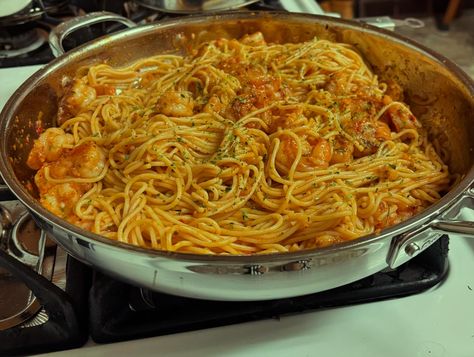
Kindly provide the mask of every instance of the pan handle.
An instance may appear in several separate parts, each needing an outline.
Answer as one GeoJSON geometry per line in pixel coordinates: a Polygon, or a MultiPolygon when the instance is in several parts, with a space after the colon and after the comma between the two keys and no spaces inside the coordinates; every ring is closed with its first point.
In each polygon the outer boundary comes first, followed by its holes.
{"type": "Polygon", "coordinates": [[[474,222],[472,214],[474,210],[474,188],[470,188],[444,212],[425,224],[412,231],[403,234],[394,238],[391,247],[387,260],[388,265],[392,268],[395,268],[422,252],[442,236],[444,235],[474,238],[474,222]],[[466,218],[467,211],[471,216],[466,218]]]}
{"type": "Polygon", "coordinates": [[[409,27],[415,29],[422,28],[426,25],[422,20],[415,18],[395,19],[388,16],[380,16],[376,17],[371,17],[357,18],[356,20],[376,27],[388,29],[393,30],[397,27],[409,27]]]}
{"type": "Polygon", "coordinates": [[[462,237],[474,238],[474,220],[472,214],[474,211],[474,188],[469,188],[461,197],[461,198],[452,205],[439,217],[431,222],[431,227],[434,231],[446,234],[464,236],[462,237]],[[470,212],[471,216],[466,219],[466,212],[470,212]]]}
{"type": "Polygon", "coordinates": [[[88,27],[95,24],[106,22],[118,22],[130,28],[138,25],[136,23],[126,18],[111,12],[102,11],[104,12],[93,12],[82,16],[78,16],[62,23],[51,30],[49,37],[49,42],[52,52],[55,57],[59,57],[66,52],[63,47],[62,42],[71,33],[79,29],[88,27]]]}

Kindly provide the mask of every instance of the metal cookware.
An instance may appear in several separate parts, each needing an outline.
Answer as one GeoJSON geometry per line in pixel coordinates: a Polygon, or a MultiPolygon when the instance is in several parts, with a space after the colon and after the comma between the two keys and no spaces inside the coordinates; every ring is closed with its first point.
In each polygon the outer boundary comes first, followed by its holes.
{"type": "Polygon", "coordinates": [[[209,12],[237,9],[259,1],[257,0],[181,0],[177,1],[161,0],[136,0],[137,3],[142,6],[151,9],[169,13],[186,14],[209,12]]]}
{"type": "MultiPolygon", "coordinates": [[[[186,17],[128,29],[96,40],[59,57],[29,78],[12,96],[2,111],[0,119],[0,171],[6,184],[29,209],[40,226],[67,251],[76,258],[125,281],[152,289],[190,297],[221,300],[263,300],[301,295],[333,288],[370,275],[383,269],[396,267],[425,249],[445,233],[474,236],[474,223],[457,221],[461,210],[473,208],[474,82],[455,65],[444,57],[399,35],[364,24],[320,16],[271,12],[235,12],[222,14],[186,17]],[[305,41],[315,36],[351,44],[361,52],[372,67],[384,80],[396,80],[403,88],[406,101],[423,124],[451,171],[462,178],[441,200],[420,214],[377,235],[370,235],[354,241],[322,249],[292,253],[255,256],[212,256],[154,251],[127,245],[84,231],[53,215],[41,206],[26,187],[35,173],[26,167],[25,160],[36,136],[35,120],[41,110],[46,126],[53,126],[62,91],[61,82],[65,76],[72,76],[80,66],[106,62],[114,66],[122,66],[144,57],[167,51],[177,51],[181,48],[220,37],[237,37],[260,30],[270,42],[305,41]]],[[[132,26],[129,20],[110,14],[94,13],[59,26],[53,34],[52,45],[60,53],[62,38],[74,29],[96,22],[113,20],[132,26]]]]}

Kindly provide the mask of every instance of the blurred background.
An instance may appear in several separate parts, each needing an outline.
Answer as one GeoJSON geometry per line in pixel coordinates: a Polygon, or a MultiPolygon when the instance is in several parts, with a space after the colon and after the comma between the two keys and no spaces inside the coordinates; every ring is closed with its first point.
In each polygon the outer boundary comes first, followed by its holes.
{"type": "Polygon", "coordinates": [[[474,78],[474,0],[323,0],[318,2],[324,11],[337,13],[344,18],[387,16],[399,19],[414,17],[423,21],[425,26],[421,28],[412,28],[405,26],[397,27],[396,31],[417,41],[443,54],[458,64],[474,78]]]}
{"type": "MultiPolygon", "coordinates": [[[[320,14],[323,13],[348,19],[390,17],[389,22],[401,22],[403,26],[396,26],[395,31],[411,38],[447,56],[456,62],[466,71],[474,77],[474,0],[175,0],[0,0],[0,68],[30,65],[47,63],[53,59],[48,43],[48,34],[56,26],[65,20],[94,11],[107,10],[123,15],[139,23],[159,21],[163,19],[193,13],[234,9],[260,10],[282,10],[320,14]],[[402,21],[411,18],[422,20],[423,27],[406,26],[402,21]]],[[[106,26],[102,24],[75,32],[67,37],[63,46],[69,49],[94,38],[118,29],[117,25],[106,26]]]]}

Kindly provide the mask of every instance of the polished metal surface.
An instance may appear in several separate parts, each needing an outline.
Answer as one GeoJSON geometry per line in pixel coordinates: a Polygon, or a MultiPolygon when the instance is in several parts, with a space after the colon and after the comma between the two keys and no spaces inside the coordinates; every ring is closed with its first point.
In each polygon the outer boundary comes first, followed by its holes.
{"type": "MultiPolygon", "coordinates": [[[[40,231],[24,206],[19,201],[1,201],[0,206],[0,211],[2,218],[3,231],[0,237],[0,248],[35,272],[50,280],[57,286],[64,289],[65,285],[66,254],[61,249],[57,249],[56,244],[47,238],[45,233],[40,231]]],[[[0,268],[0,330],[4,330],[15,326],[28,327],[40,325],[48,321],[48,316],[28,287],[23,282],[18,280],[7,270],[0,268]]]]}
{"type": "Polygon", "coordinates": [[[379,16],[377,17],[370,17],[358,18],[358,20],[367,24],[381,28],[393,30],[397,27],[408,27],[416,29],[424,27],[425,25],[423,21],[415,18],[397,19],[392,18],[388,16],[379,16]]]}
{"type": "MultiPolygon", "coordinates": [[[[19,325],[33,317],[41,308],[40,304],[38,303],[28,287],[18,280],[7,271],[0,268],[0,330],[8,329],[13,326],[19,325]]],[[[1,244],[1,248],[20,261],[34,269],[43,269],[38,255],[33,256],[25,247],[22,243],[23,238],[29,239],[30,237],[17,235],[18,229],[15,234],[13,231],[18,225],[24,225],[26,211],[19,203],[9,202],[2,202],[0,205],[0,210],[2,218],[2,234],[0,238],[1,244]]],[[[32,239],[36,239],[36,250],[38,254],[38,241],[39,236],[37,235],[32,239]]]]}
{"type": "Polygon", "coordinates": [[[436,218],[415,230],[402,234],[398,238],[393,244],[389,255],[387,259],[388,264],[391,268],[395,268],[422,252],[444,234],[450,235],[451,237],[456,236],[470,237],[474,238],[474,222],[463,221],[458,218],[463,210],[474,210],[474,196],[471,189],[468,189],[459,199],[455,201],[442,213],[436,218]]]}
{"type": "Polygon", "coordinates": [[[7,208],[1,205],[0,206],[0,248],[2,248],[7,245],[6,244],[6,236],[12,224],[12,219],[11,214],[7,208]]]}
{"type": "Polygon", "coordinates": [[[171,0],[135,0],[135,2],[147,8],[169,13],[188,14],[229,10],[237,9],[259,1],[260,0],[177,0],[179,1],[171,0]]]}
{"type": "MultiPolygon", "coordinates": [[[[20,0],[26,4],[21,10],[15,12],[8,15],[5,12],[4,14],[0,13],[0,26],[12,26],[19,25],[32,22],[41,19],[45,14],[49,14],[56,11],[68,3],[68,0],[44,1],[38,1],[37,2],[20,0]]],[[[9,0],[4,0],[4,2],[13,3],[13,1],[9,0]]],[[[1,7],[5,5],[0,4],[1,7]]]]}
{"type": "Polygon", "coordinates": [[[49,320],[49,316],[43,307],[36,315],[25,322],[21,325],[22,328],[26,328],[39,326],[44,324],[48,322],[49,320]]]}
{"type": "Polygon", "coordinates": [[[452,235],[459,235],[469,237],[474,237],[474,222],[460,221],[445,221],[437,220],[431,224],[433,230],[443,232],[452,235]]]}
{"type": "Polygon", "coordinates": [[[6,105],[0,117],[0,171],[6,183],[34,214],[41,227],[73,256],[119,279],[154,290],[185,296],[222,300],[262,300],[300,295],[330,289],[356,280],[408,259],[411,243],[417,243],[420,252],[437,239],[442,232],[430,222],[456,221],[455,211],[474,206],[467,195],[474,180],[474,124],[474,82],[454,64],[439,54],[389,31],[349,21],[299,14],[245,12],[183,18],[133,28],[93,41],[62,56],[39,71],[20,87],[6,105]],[[143,57],[165,52],[178,52],[207,40],[223,37],[238,37],[260,30],[269,42],[304,41],[314,37],[345,42],[353,45],[361,52],[374,71],[384,80],[394,80],[403,87],[406,101],[427,130],[438,151],[453,172],[463,177],[441,200],[418,215],[377,235],[373,234],[354,241],[318,250],[253,256],[214,256],[154,251],[124,244],[87,232],[60,219],[43,208],[35,199],[35,193],[29,190],[34,172],[26,168],[25,160],[37,135],[34,122],[38,112],[42,110],[46,128],[54,124],[58,101],[62,94],[61,82],[64,77],[71,76],[82,66],[105,62],[113,66],[123,66],[143,57]]]}
{"type": "Polygon", "coordinates": [[[135,27],[136,25],[133,21],[113,13],[107,12],[92,12],[80,17],[74,18],[66,22],[60,24],[51,30],[49,37],[49,43],[54,56],[57,57],[65,53],[62,43],[65,38],[70,34],[82,28],[86,28],[98,23],[114,21],[114,22],[118,22],[128,27],[135,27]]]}

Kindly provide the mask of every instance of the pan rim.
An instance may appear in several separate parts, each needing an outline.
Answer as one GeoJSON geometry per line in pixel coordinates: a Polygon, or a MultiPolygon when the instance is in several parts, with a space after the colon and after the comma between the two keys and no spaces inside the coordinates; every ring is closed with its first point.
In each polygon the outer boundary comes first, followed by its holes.
{"type": "MultiPolygon", "coordinates": [[[[224,255],[196,254],[150,249],[116,241],[82,229],[54,215],[41,206],[28,192],[13,173],[13,169],[6,155],[6,140],[2,140],[0,158],[0,173],[5,183],[20,201],[34,214],[40,217],[49,224],[57,226],[62,230],[89,243],[105,245],[150,257],[164,257],[182,261],[214,263],[243,263],[274,262],[292,259],[300,259],[331,254],[336,254],[349,248],[361,248],[375,241],[405,233],[428,222],[450,207],[474,183],[474,166],[472,166],[462,180],[437,202],[420,213],[401,223],[388,228],[379,234],[372,234],[350,241],[323,248],[316,248],[294,252],[253,255],[224,255]]],[[[305,21],[340,26],[373,35],[405,46],[438,63],[446,69],[461,83],[469,94],[474,98],[474,81],[456,64],[437,52],[399,34],[369,25],[349,20],[332,18],[320,15],[298,14],[276,11],[260,11],[252,12],[235,11],[213,14],[190,15],[176,19],[169,19],[157,24],[150,24],[124,30],[89,42],[59,57],[43,67],[20,86],[6,103],[0,115],[0,135],[6,135],[6,130],[11,119],[8,113],[13,113],[32,88],[53,72],[70,62],[81,58],[84,54],[104,46],[119,42],[125,38],[132,39],[136,36],[141,37],[159,30],[206,21],[247,20],[274,18],[281,20],[305,21]]]]}

